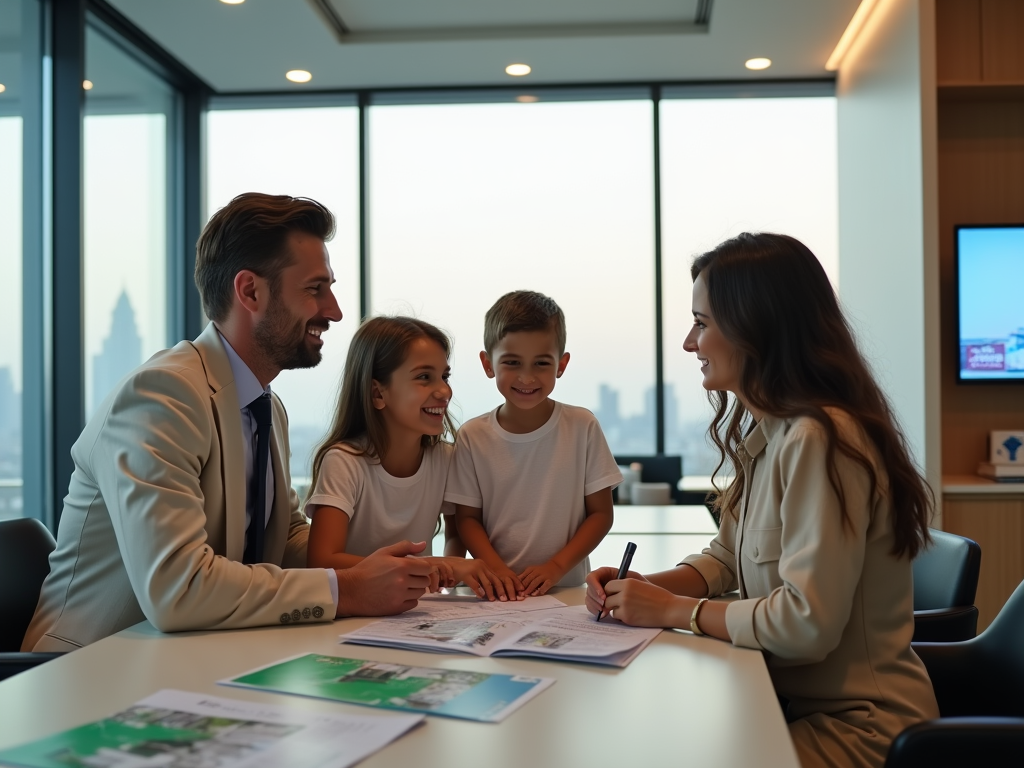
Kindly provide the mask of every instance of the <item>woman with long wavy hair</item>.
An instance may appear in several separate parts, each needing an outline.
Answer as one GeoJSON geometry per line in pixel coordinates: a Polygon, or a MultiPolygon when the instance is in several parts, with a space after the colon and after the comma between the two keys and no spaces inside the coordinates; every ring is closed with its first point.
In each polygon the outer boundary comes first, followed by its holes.
{"type": "Polygon", "coordinates": [[[683,347],[697,356],[716,415],[708,432],[734,477],[714,501],[722,524],[718,535],[701,554],[689,556],[674,569],[644,577],[634,572],[619,582],[614,568],[601,568],[588,575],[587,607],[595,613],[603,609],[628,624],[682,628],[764,652],[776,691],[787,704],[786,716],[802,766],[883,766],[890,742],[908,725],[939,716],[934,693],[924,665],[913,651],[912,558],[927,544],[932,495],[914,464],[890,406],[861,355],[824,271],[810,249],[789,236],[745,233],[696,258],[691,268],[694,324],[683,347]],[[738,590],[739,600],[709,602],[705,599],[738,590]]]}

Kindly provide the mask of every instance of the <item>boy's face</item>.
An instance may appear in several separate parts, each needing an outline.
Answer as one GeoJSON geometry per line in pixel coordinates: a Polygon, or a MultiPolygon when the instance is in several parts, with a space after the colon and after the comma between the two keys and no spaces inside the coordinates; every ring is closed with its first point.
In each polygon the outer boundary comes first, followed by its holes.
{"type": "Polygon", "coordinates": [[[508,333],[496,344],[489,355],[485,351],[480,353],[481,362],[488,377],[496,379],[497,388],[509,405],[525,410],[531,409],[546,401],[553,390],[557,379],[564,372],[570,357],[568,353],[560,354],[556,337],[552,331],[524,331],[508,333]]]}

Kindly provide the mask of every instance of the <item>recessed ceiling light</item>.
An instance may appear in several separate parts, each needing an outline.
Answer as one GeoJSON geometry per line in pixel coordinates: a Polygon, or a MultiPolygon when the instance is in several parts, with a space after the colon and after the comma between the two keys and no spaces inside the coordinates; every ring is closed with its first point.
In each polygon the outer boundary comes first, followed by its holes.
{"type": "Polygon", "coordinates": [[[91,90],[94,86],[93,82],[89,80],[84,80],[83,83],[83,89],[86,90],[91,90]]]}
{"type": "Polygon", "coordinates": [[[772,63],[770,59],[761,57],[751,58],[745,62],[745,67],[751,70],[764,70],[771,66],[772,63]]]}
{"type": "Polygon", "coordinates": [[[289,81],[297,83],[307,83],[313,78],[309,71],[296,69],[286,72],[286,77],[289,81]]]}
{"type": "Polygon", "coordinates": [[[532,71],[529,65],[522,63],[514,63],[509,65],[505,69],[505,71],[508,75],[518,77],[527,75],[532,71]]]}
{"type": "Polygon", "coordinates": [[[232,5],[236,5],[241,4],[246,0],[220,0],[222,3],[232,5]]]}
{"type": "Polygon", "coordinates": [[[3,93],[6,89],[5,85],[1,84],[0,85],[0,93],[3,93]]]}
{"type": "Polygon", "coordinates": [[[516,97],[516,101],[520,103],[535,103],[539,101],[539,97],[535,95],[527,94],[523,94],[516,97]]]}

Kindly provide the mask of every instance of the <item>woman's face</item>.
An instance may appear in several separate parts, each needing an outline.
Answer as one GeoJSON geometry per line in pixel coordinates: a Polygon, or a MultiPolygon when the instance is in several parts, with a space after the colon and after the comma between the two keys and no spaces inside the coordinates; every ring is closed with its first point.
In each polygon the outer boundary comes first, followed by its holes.
{"type": "Polygon", "coordinates": [[[701,365],[704,388],[710,391],[730,391],[739,397],[742,356],[739,351],[724,335],[711,313],[706,285],[702,274],[699,274],[693,284],[692,293],[692,309],[694,323],[684,342],[684,350],[695,354],[701,365]]]}

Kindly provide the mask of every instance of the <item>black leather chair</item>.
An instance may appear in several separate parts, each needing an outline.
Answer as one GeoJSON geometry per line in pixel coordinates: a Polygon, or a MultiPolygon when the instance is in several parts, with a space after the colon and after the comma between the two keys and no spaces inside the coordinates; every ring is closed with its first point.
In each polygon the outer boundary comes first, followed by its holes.
{"type": "Polygon", "coordinates": [[[958,642],[972,639],[977,633],[978,610],[974,605],[980,569],[981,547],[972,540],[938,530],[930,530],[933,542],[931,546],[921,552],[913,562],[915,631],[913,637],[914,642],[958,642]]]}
{"type": "Polygon", "coordinates": [[[1024,588],[1023,584],[1018,587],[990,626],[975,638],[963,642],[914,643],[913,648],[925,663],[934,686],[941,718],[909,727],[893,742],[885,768],[907,768],[911,766],[982,765],[995,767],[1024,765],[1024,608],[1024,588]]]}
{"type": "Polygon", "coordinates": [[[54,539],[46,528],[38,520],[26,518],[0,522],[0,680],[61,655],[53,653],[20,653],[21,644],[36,607],[41,586],[49,571],[49,556],[55,547],[54,539]]]}

